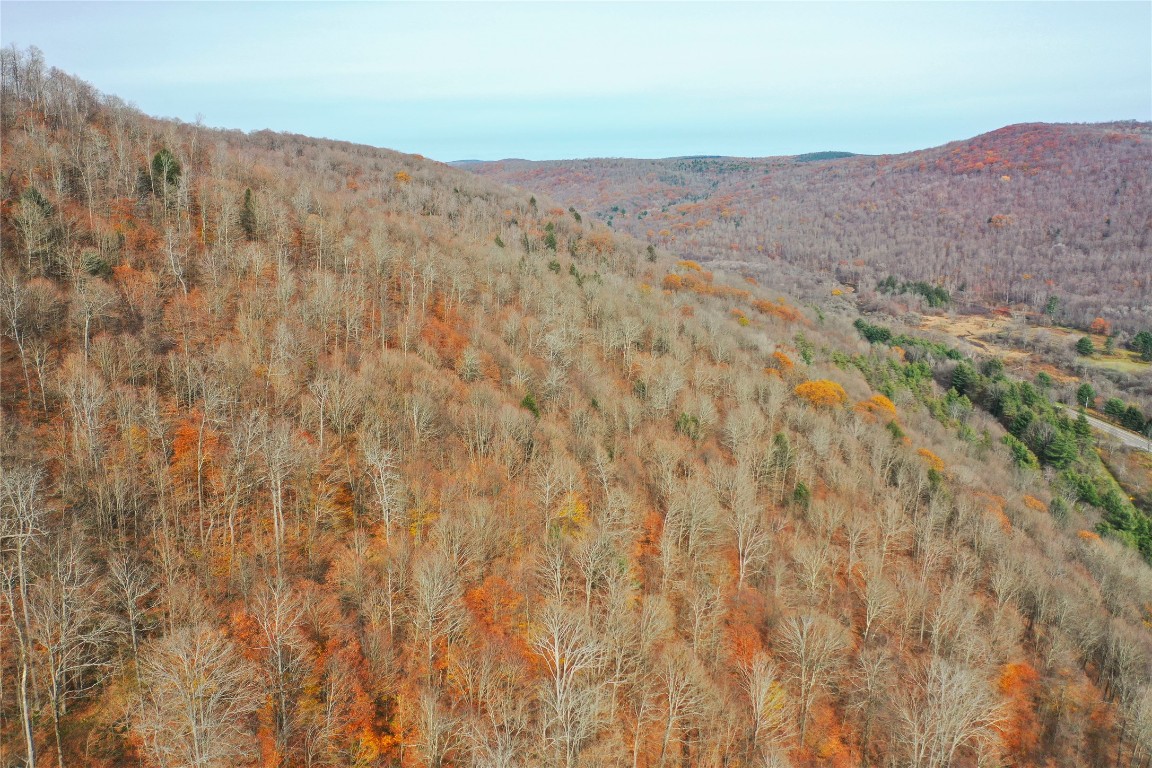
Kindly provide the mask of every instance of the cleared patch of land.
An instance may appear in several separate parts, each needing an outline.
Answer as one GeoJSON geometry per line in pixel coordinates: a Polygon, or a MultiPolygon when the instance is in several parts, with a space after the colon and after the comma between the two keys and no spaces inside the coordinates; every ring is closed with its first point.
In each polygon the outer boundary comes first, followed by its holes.
{"type": "Polygon", "coordinates": [[[919,329],[946,334],[969,344],[987,354],[993,354],[1007,361],[1025,360],[1030,356],[1027,352],[1007,346],[996,337],[1016,322],[1009,318],[997,316],[968,315],[957,317],[926,315],[921,318],[919,329]]]}
{"type": "Polygon", "coordinates": [[[965,342],[984,353],[1000,357],[1005,363],[1023,368],[1033,375],[1043,371],[1058,381],[1074,381],[1077,377],[1070,372],[1039,360],[1032,350],[1054,347],[1066,347],[1071,349],[1080,337],[1089,336],[1098,352],[1090,357],[1078,356],[1078,360],[1092,367],[1128,373],[1152,372],[1152,363],[1144,362],[1132,350],[1118,349],[1109,354],[1103,353],[1108,337],[1058,326],[1034,326],[1020,319],[998,315],[968,315],[956,317],[927,315],[921,318],[919,329],[948,335],[965,342]]]}

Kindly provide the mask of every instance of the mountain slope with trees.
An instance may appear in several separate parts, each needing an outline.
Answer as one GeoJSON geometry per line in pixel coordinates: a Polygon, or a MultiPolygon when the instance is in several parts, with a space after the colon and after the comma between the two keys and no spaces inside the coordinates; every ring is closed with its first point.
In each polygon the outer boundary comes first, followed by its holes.
{"type": "Polygon", "coordinates": [[[463,164],[474,173],[545,194],[628,233],[689,258],[756,275],[773,274],[788,266],[809,274],[824,274],[856,288],[863,296],[882,300],[886,279],[935,288],[957,305],[1020,306],[1040,314],[1053,298],[1061,321],[1085,328],[1100,315],[1129,335],[1148,328],[1152,314],[1152,218],[1146,201],[1152,196],[1152,123],[1121,122],[1098,124],[1020,124],[936,148],[896,155],[845,157],[803,163],[807,156],[760,158],[674,158],[659,160],[603,159],[532,162],[522,160],[463,164]]]}
{"type": "MultiPolygon", "coordinates": [[[[1152,757],[1152,570],[1096,510],[1048,473],[1020,464],[997,421],[947,394],[930,348],[873,344],[847,319],[826,316],[754,280],[712,272],[545,200],[412,155],[285,134],[229,132],[151,118],[42,62],[37,50],[2,51],[2,314],[0,492],[0,766],[808,766],[1145,765],[1152,757]]],[[[951,376],[973,395],[997,385],[967,371],[951,376]]],[[[1071,445],[1048,457],[1075,467],[1071,445]]]]}

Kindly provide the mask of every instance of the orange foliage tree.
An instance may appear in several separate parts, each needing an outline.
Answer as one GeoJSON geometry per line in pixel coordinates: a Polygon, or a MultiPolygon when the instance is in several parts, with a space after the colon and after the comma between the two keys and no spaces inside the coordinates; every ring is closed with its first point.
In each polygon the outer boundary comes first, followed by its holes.
{"type": "Polygon", "coordinates": [[[945,467],[945,463],[941,458],[931,451],[925,448],[921,448],[916,452],[925,459],[931,469],[937,472],[942,472],[945,467]]]}
{"type": "Polygon", "coordinates": [[[847,400],[847,394],[841,385],[829,380],[815,380],[799,384],[793,392],[798,396],[803,398],[813,405],[819,407],[832,407],[844,404],[847,400]]]}
{"type": "Polygon", "coordinates": [[[1005,664],[998,680],[999,689],[1006,699],[1006,715],[1000,727],[1001,734],[1004,746],[1019,764],[1026,764],[1029,752],[1038,745],[1041,731],[1034,700],[1036,683],[1040,675],[1027,661],[1005,664]]]}
{"type": "Polygon", "coordinates": [[[895,406],[889,398],[881,394],[878,394],[866,400],[857,403],[856,408],[859,412],[879,417],[891,419],[896,417],[897,413],[895,406]]]}

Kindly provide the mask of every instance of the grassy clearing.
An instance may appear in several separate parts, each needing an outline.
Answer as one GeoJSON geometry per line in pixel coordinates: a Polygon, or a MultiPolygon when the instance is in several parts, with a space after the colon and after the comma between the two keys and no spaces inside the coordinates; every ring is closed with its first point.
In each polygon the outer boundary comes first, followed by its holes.
{"type": "MultiPolygon", "coordinates": [[[[921,330],[943,333],[968,343],[984,353],[998,356],[1006,363],[1024,366],[1034,373],[1043,371],[1061,381],[1075,380],[1074,376],[1049,364],[1039,362],[1031,352],[1004,343],[1001,333],[1014,324],[1010,318],[993,315],[980,316],[966,316],[953,318],[942,316],[923,316],[920,325],[921,330]]],[[[1152,363],[1142,361],[1137,354],[1129,350],[1119,349],[1111,354],[1102,354],[1108,337],[1061,326],[1038,326],[1028,325],[1028,333],[1038,341],[1053,337],[1070,348],[1081,337],[1088,335],[1099,352],[1091,357],[1080,358],[1087,366],[1131,374],[1152,372],[1152,363]]]]}
{"type": "Polygon", "coordinates": [[[1095,356],[1086,360],[1087,364],[1093,367],[1104,368],[1125,373],[1140,373],[1152,370],[1152,363],[1141,361],[1135,353],[1127,351],[1121,354],[1095,356]]]}

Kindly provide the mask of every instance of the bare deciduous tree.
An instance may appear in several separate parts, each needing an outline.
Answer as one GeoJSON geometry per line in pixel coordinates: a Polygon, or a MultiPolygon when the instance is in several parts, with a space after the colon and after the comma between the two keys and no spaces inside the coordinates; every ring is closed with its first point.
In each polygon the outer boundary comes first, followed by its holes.
{"type": "Polygon", "coordinates": [[[789,676],[797,690],[800,710],[799,735],[802,743],[806,735],[809,714],[818,694],[828,688],[830,680],[843,663],[843,653],[849,642],[842,627],[828,616],[818,613],[806,613],[786,619],[781,630],[781,638],[785,658],[789,666],[789,676]]]}
{"type": "Polygon", "coordinates": [[[243,660],[236,646],[220,632],[204,625],[178,628],[168,636],[157,641],[141,655],[141,691],[133,719],[133,727],[146,754],[159,765],[167,767],[218,768],[234,765],[238,759],[248,754],[254,737],[249,717],[258,706],[260,693],[253,683],[253,672],[243,660]]]}
{"type": "Polygon", "coordinates": [[[0,568],[8,617],[16,632],[19,669],[17,696],[21,719],[21,733],[25,743],[25,755],[29,766],[36,765],[36,745],[33,731],[34,655],[32,624],[29,605],[29,591],[32,578],[29,556],[39,539],[45,535],[45,510],[40,499],[42,474],[38,469],[26,466],[4,467],[0,474],[0,568]]]}
{"type": "Polygon", "coordinates": [[[962,747],[975,745],[978,740],[995,737],[995,727],[1003,717],[987,683],[972,670],[935,657],[914,673],[897,706],[897,727],[893,734],[901,746],[907,763],[915,768],[942,768],[953,764],[957,753],[962,747]]]}
{"type": "Polygon", "coordinates": [[[749,699],[752,722],[749,738],[749,747],[758,754],[765,754],[784,747],[793,734],[795,715],[789,698],[781,683],[775,667],[764,653],[757,653],[742,670],[742,681],[749,699]]]}
{"type": "Polygon", "coordinates": [[[594,637],[585,620],[563,604],[552,602],[545,607],[539,621],[539,628],[531,645],[543,663],[547,674],[543,698],[549,710],[543,725],[545,742],[556,744],[566,767],[574,765],[580,748],[594,727],[601,707],[599,683],[585,680],[604,661],[603,647],[594,637]]]}
{"type": "Polygon", "coordinates": [[[90,548],[78,529],[73,528],[47,545],[45,571],[34,583],[28,595],[33,644],[43,658],[48,697],[52,712],[58,764],[64,766],[60,719],[67,712],[68,702],[100,684],[101,678],[92,673],[109,663],[116,634],[113,620],[104,610],[106,598],[94,567],[85,554],[90,548]]]}

